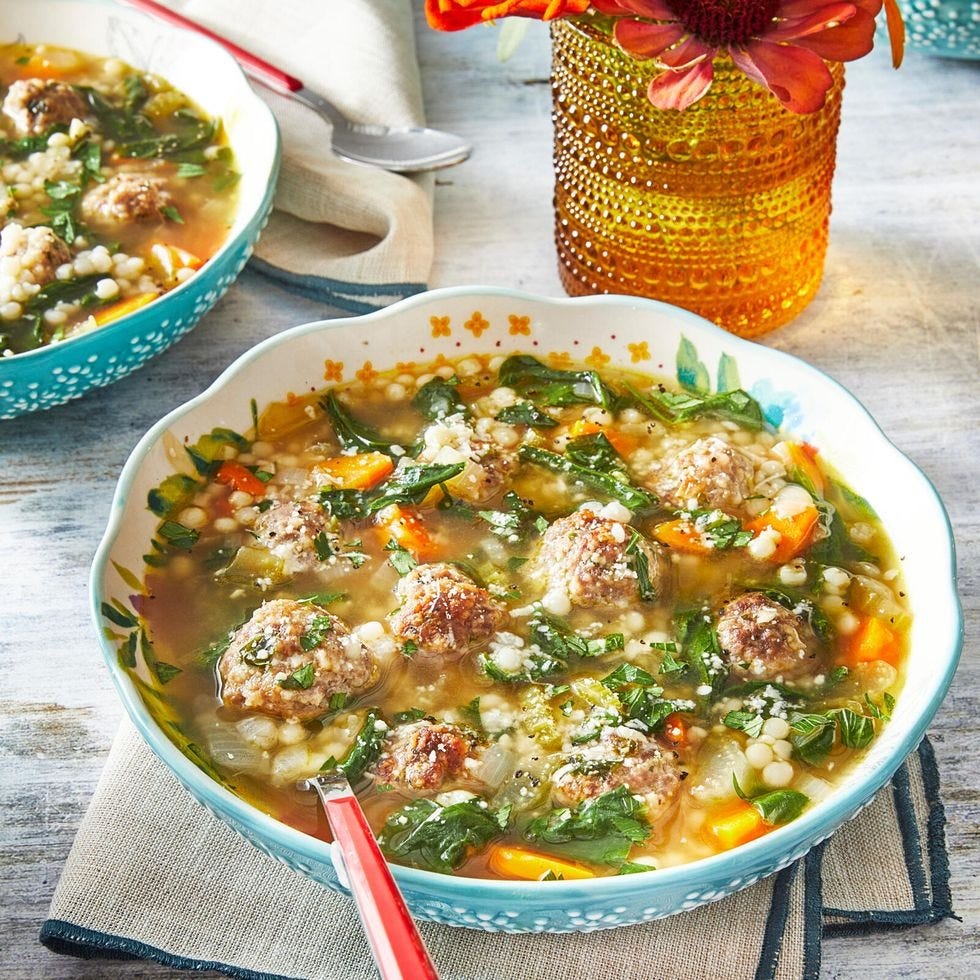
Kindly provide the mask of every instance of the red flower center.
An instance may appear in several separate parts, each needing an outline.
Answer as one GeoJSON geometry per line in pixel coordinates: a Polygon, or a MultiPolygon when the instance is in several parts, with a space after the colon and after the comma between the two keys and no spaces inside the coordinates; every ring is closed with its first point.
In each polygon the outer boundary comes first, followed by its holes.
{"type": "Polygon", "coordinates": [[[707,43],[720,47],[743,44],[762,33],[771,22],[779,6],[779,0],[669,0],[670,5],[676,12],[679,20],[693,35],[707,43]]]}

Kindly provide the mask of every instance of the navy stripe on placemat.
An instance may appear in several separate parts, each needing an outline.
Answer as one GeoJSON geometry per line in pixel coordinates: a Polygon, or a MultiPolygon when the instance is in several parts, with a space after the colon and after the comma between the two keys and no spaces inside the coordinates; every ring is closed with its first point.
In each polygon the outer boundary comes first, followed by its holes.
{"type": "Polygon", "coordinates": [[[98,932],[80,927],[64,920],[51,919],[44,923],[40,932],[40,942],[53,952],[85,959],[112,959],[123,960],[140,959],[153,961],[169,968],[199,972],[212,971],[243,980],[297,980],[288,976],[258,972],[214,961],[197,960],[175,955],[132,939],[98,932]]]}
{"type": "Polygon", "coordinates": [[[290,291],[308,298],[325,302],[351,313],[358,314],[374,312],[407,297],[424,291],[429,287],[424,283],[410,283],[402,282],[375,284],[367,284],[336,280],[326,277],[303,275],[292,273],[253,257],[248,264],[250,268],[290,291]]]}
{"type": "Polygon", "coordinates": [[[927,836],[928,869],[923,866],[921,841],[912,804],[908,773],[905,765],[896,773],[892,785],[905,856],[915,897],[915,908],[900,910],[848,910],[824,908],[825,915],[851,920],[843,923],[829,923],[824,926],[824,934],[836,936],[864,935],[874,931],[907,928],[934,922],[947,918],[958,918],[953,911],[949,881],[949,869],[945,838],[945,812],[941,801],[939,774],[933,749],[927,738],[923,738],[917,751],[921,765],[923,782],[928,807],[927,836]]]}
{"type": "Polygon", "coordinates": [[[782,941],[789,912],[789,896],[794,881],[802,862],[799,861],[780,871],[774,880],[771,903],[755,978],[755,980],[772,980],[775,975],[781,949],[782,941]]]}
{"type": "Polygon", "coordinates": [[[805,890],[804,895],[804,959],[803,980],[819,980],[821,964],[821,947],[823,932],[822,879],[822,864],[824,845],[820,844],[812,849],[806,856],[804,860],[805,890]]]}

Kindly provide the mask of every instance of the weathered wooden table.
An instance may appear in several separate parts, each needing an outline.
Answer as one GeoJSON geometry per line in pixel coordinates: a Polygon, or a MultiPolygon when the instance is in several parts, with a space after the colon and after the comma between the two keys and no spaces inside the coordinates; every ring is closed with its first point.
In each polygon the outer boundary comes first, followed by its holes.
{"type": "MultiPolygon", "coordinates": [[[[923,468],[943,495],[956,531],[968,640],[953,690],[930,730],[942,768],[955,906],[963,921],[824,944],[824,974],[829,977],[956,977],[975,973],[980,934],[980,779],[980,650],[978,646],[978,514],[980,395],[978,391],[978,305],[980,101],[977,66],[910,55],[900,73],[892,73],[883,50],[849,68],[825,285],[800,319],[764,341],[804,358],[839,379],[869,407],[891,439],[923,468]]],[[[140,963],[83,962],[52,956],[35,940],[60,870],[122,714],[89,622],[86,579],[121,466],[140,435],[158,418],[204,388],[238,353],[287,326],[331,314],[317,304],[283,292],[248,272],[192,335],[132,377],[61,408],[0,424],[0,795],[3,876],[0,909],[0,975],[7,977],[164,977],[169,971],[140,963]]],[[[443,37],[422,30],[418,38],[431,123],[470,135],[478,149],[469,163],[441,174],[437,183],[437,256],[431,284],[488,283],[560,295],[552,245],[548,54],[546,32],[534,30],[511,63],[498,65],[490,30],[443,37]]]]}

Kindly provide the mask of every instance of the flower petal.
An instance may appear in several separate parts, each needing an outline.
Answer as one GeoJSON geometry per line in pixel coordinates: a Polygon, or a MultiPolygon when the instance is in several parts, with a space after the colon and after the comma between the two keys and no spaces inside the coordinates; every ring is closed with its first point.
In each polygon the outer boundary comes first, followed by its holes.
{"type": "Polygon", "coordinates": [[[688,107],[706,94],[713,79],[713,64],[711,60],[705,59],[689,69],[679,72],[668,70],[653,79],[648,88],[648,98],[656,108],[682,110],[688,107]]]}
{"type": "Polygon", "coordinates": [[[614,16],[633,15],[653,20],[672,21],[677,20],[677,15],[664,0],[592,0],[591,6],[602,13],[614,16]]]}
{"type": "Polygon", "coordinates": [[[736,52],[733,48],[730,52],[737,64],[750,74],[743,65],[743,61],[751,62],[754,67],[753,77],[762,76],[766,85],[788,110],[802,114],[814,112],[823,106],[826,94],[833,82],[829,69],[818,55],[804,48],[780,44],[772,44],[765,41],[752,41],[736,52]]]}
{"type": "Polygon", "coordinates": [[[793,44],[813,52],[825,60],[845,62],[860,58],[872,51],[875,29],[875,19],[861,9],[856,9],[853,17],[846,22],[821,32],[796,39],[793,44]]]}
{"type": "Polygon", "coordinates": [[[633,57],[639,59],[647,59],[657,57],[681,38],[686,31],[679,23],[653,24],[630,19],[622,19],[615,24],[614,35],[616,42],[633,57]]]}
{"type": "Polygon", "coordinates": [[[666,50],[660,55],[659,60],[665,65],[675,70],[680,70],[688,67],[706,58],[713,58],[718,49],[689,34],[683,41],[666,50]]]}
{"type": "Polygon", "coordinates": [[[801,17],[787,18],[780,21],[773,29],[762,32],[762,36],[765,40],[774,42],[789,40],[815,33],[849,20],[859,10],[851,1],[825,5],[819,9],[801,17]]]}

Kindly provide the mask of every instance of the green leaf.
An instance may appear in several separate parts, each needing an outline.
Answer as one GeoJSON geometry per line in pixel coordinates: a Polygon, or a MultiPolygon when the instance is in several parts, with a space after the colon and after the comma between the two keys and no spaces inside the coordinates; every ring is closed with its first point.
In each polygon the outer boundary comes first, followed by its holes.
{"type": "Polygon", "coordinates": [[[313,539],[313,543],[316,554],[319,561],[324,562],[334,555],[334,550],[330,540],[325,531],[320,531],[313,539]]]}
{"type": "Polygon", "coordinates": [[[299,668],[285,678],[278,682],[281,687],[288,690],[307,690],[312,686],[315,681],[315,665],[311,662],[299,668]]]}
{"type": "Polygon", "coordinates": [[[648,491],[632,486],[627,480],[579,465],[565,456],[535,446],[523,445],[518,452],[522,460],[570,478],[572,482],[578,483],[618,501],[632,511],[641,511],[653,507],[657,501],[656,496],[648,491]]]}
{"type": "Polygon", "coordinates": [[[625,862],[632,845],[646,841],[650,835],[645,806],[634,797],[626,786],[622,785],[610,791],[587,799],[576,807],[557,809],[530,822],[524,831],[524,837],[557,852],[592,862],[620,866],[625,862]]]}
{"type": "Polygon", "coordinates": [[[688,518],[700,536],[716,551],[727,550],[746,546],[753,538],[752,532],[744,531],[739,520],[718,509],[702,509],[689,512],[677,512],[688,518]]]}
{"type": "Polygon", "coordinates": [[[505,830],[509,821],[510,805],[494,810],[482,799],[474,798],[444,807],[430,799],[416,799],[389,815],[379,837],[379,843],[385,854],[426,869],[449,873],[458,868],[472,851],[479,851],[505,830]]]}
{"type": "Polygon", "coordinates": [[[847,708],[833,710],[829,713],[837,723],[842,744],[847,748],[858,749],[864,748],[873,740],[875,733],[875,728],[873,719],[855,712],[847,708]]]}
{"type": "Polygon", "coordinates": [[[399,454],[392,452],[392,447],[401,444],[386,438],[369,426],[353,417],[341,404],[332,390],[318,402],[327,416],[338,439],[345,448],[371,452],[372,451],[381,452],[397,459],[399,454]]]}
{"type": "Polygon", "coordinates": [[[200,177],[207,173],[207,168],[202,165],[194,163],[182,162],[177,165],[176,175],[178,178],[189,179],[200,177]]]}
{"type": "Polygon", "coordinates": [[[484,729],[480,708],[480,697],[476,696],[458,710],[467,723],[478,732],[482,732],[484,729]]]}
{"type": "Polygon", "coordinates": [[[177,208],[171,204],[160,208],[162,214],[169,220],[179,224],[185,224],[184,220],[177,208]]]}
{"type": "Polygon", "coordinates": [[[139,625],[139,621],[137,617],[123,610],[118,609],[108,603],[103,602],[100,607],[101,614],[115,624],[125,629],[129,629],[139,625]]]}
{"type": "Polygon", "coordinates": [[[710,391],[710,381],[707,369],[699,358],[695,345],[687,337],[682,337],[676,355],[676,372],[679,383],[685,388],[693,392],[706,393],[710,391]]]}
{"type": "Polygon", "coordinates": [[[617,875],[621,875],[648,872],[656,870],[654,866],[626,861],[621,865],[617,871],[617,875]]]}
{"type": "Polygon", "coordinates": [[[42,288],[23,304],[24,310],[29,314],[42,313],[60,302],[71,303],[82,301],[88,296],[94,296],[94,288],[97,282],[106,277],[103,273],[96,273],[65,280],[55,280],[42,288]]]}
{"type": "Polygon", "coordinates": [[[496,420],[513,425],[525,425],[537,428],[551,428],[559,425],[558,421],[536,407],[532,402],[522,401],[501,410],[496,416],[496,420]]]}
{"type": "Polygon", "coordinates": [[[154,660],[151,666],[154,674],[160,683],[165,685],[182,672],[182,668],[170,664],[162,661],[154,660]]]}
{"type": "Polygon", "coordinates": [[[328,759],[320,771],[339,770],[353,784],[360,780],[363,775],[380,757],[384,743],[389,731],[379,709],[370,707],[355,738],[354,743],[340,763],[328,759]]]}
{"type": "Polygon", "coordinates": [[[499,378],[501,384],[512,388],[538,406],[565,406],[575,404],[595,404],[608,407],[615,396],[602,382],[596,371],[574,371],[551,368],[530,355],[514,355],[507,358],[500,367],[499,378]]]}
{"type": "Polygon", "coordinates": [[[176,521],[166,520],[160,526],[158,532],[170,546],[182,550],[190,550],[196,542],[200,535],[198,531],[188,528],[176,521]]]}
{"type": "Polygon", "coordinates": [[[393,719],[396,724],[402,724],[414,722],[428,717],[428,713],[422,709],[415,707],[404,711],[397,712],[393,715],[393,719]]]}
{"type": "Polygon", "coordinates": [[[455,414],[465,412],[466,408],[458,393],[459,378],[454,375],[447,379],[436,376],[420,387],[412,400],[412,404],[427,420],[436,421],[455,414]]]}
{"type": "Polygon", "coordinates": [[[658,596],[657,592],[653,585],[650,575],[649,566],[649,559],[642,546],[643,539],[637,531],[631,529],[631,536],[625,552],[636,575],[637,579],[638,594],[641,601],[646,602],[653,602],[657,600],[658,596]]]}
{"type": "Polygon", "coordinates": [[[766,422],[760,405],[748,393],[741,389],[717,394],[700,396],[695,394],[671,392],[661,387],[644,394],[628,384],[627,389],[635,405],[652,417],[669,425],[675,425],[703,417],[708,417],[734,421],[744,428],[759,430],[765,428],[766,422]]]}
{"type": "Polygon", "coordinates": [[[391,565],[400,576],[404,576],[417,566],[417,562],[413,555],[392,537],[385,546],[385,550],[391,553],[388,560],[391,565]]]}
{"type": "Polygon", "coordinates": [[[744,793],[738,782],[737,777],[733,774],[732,780],[737,796],[750,804],[760,813],[764,822],[770,825],[779,825],[787,823],[797,818],[809,802],[809,798],[800,792],[790,789],[784,789],[767,792],[751,797],[744,793]]]}
{"type": "Polygon", "coordinates": [[[325,616],[315,616],[300,638],[300,647],[307,652],[315,650],[325,642],[327,635],[333,632],[334,626],[332,618],[328,615],[325,616]]]}
{"type": "Polygon", "coordinates": [[[835,740],[835,725],[833,720],[826,715],[817,713],[795,714],[791,716],[791,729],[790,738],[797,756],[803,761],[812,765],[819,765],[831,750],[835,740]]]}
{"type": "Polygon", "coordinates": [[[758,738],[761,733],[765,720],[762,715],[749,711],[729,711],[723,719],[724,725],[729,728],[745,732],[751,738],[758,738]]]}
{"type": "Polygon", "coordinates": [[[577,465],[588,469],[604,472],[611,470],[625,470],[622,458],[604,433],[600,432],[583,435],[569,441],[565,448],[565,455],[577,465]]]}
{"type": "Polygon", "coordinates": [[[403,504],[416,505],[422,502],[430,490],[460,474],[465,468],[465,462],[428,466],[422,465],[409,465],[395,470],[391,477],[372,492],[365,510],[366,514],[373,514],[392,504],[403,504]]]}
{"type": "Polygon", "coordinates": [[[148,508],[159,517],[165,517],[177,510],[195,493],[200,486],[199,482],[185,474],[173,474],[168,477],[157,487],[149,491],[147,498],[148,508]]]}
{"type": "Polygon", "coordinates": [[[737,362],[731,355],[724,352],[720,355],[717,372],[717,384],[716,391],[721,392],[726,392],[741,388],[739,373],[737,362]]]}
{"type": "Polygon", "coordinates": [[[721,656],[721,649],[717,634],[705,612],[699,609],[679,612],[675,617],[674,624],[683,659],[693,667],[701,685],[711,686],[712,695],[717,695],[724,686],[728,672],[721,656]]]}

